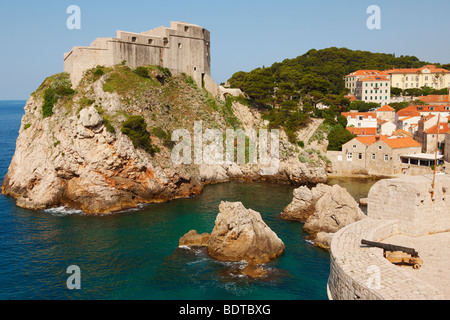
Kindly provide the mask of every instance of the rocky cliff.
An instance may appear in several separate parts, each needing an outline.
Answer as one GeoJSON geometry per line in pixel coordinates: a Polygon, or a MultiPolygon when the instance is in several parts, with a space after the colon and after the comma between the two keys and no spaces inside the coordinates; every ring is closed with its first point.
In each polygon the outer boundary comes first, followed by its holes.
{"type": "Polygon", "coordinates": [[[243,128],[262,128],[267,125],[261,118],[259,111],[250,107],[238,99],[229,98],[226,102],[217,100],[202,88],[198,88],[189,76],[172,76],[168,70],[157,67],[143,67],[133,70],[121,65],[112,68],[98,67],[88,71],[76,89],[72,90],[68,74],[63,73],[47,78],[27,101],[14,156],[2,185],[2,192],[17,199],[17,206],[38,210],[61,205],[81,209],[87,213],[108,213],[138,206],[143,203],[159,202],[201,194],[203,184],[229,181],[233,179],[252,180],[263,179],[296,184],[326,182],[326,163],[320,159],[311,157],[311,161],[301,161],[299,156],[305,150],[289,143],[282,132],[280,146],[280,166],[278,172],[270,176],[262,176],[260,165],[214,165],[174,164],[171,160],[171,152],[175,144],[171,140],[171,133],[177,129],[185,129],[193,135],[194,121],[202,121],[204,129],[209,128],[221,130],[243,128]]]}

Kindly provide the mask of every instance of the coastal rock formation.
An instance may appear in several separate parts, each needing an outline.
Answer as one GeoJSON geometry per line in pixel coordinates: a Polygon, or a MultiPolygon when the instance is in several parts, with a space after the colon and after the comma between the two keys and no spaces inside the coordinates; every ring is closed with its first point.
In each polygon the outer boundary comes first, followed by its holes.
{"type": "Polygon", "coordinates": [[[172,153],[175,143],[171,141],[171,133],[181,128],[193,135],[195,121],[202,121],[222,130],[238,124],[247,129],[257,125],[256,130],[267,125],[261,118],[259,111],[236,101],[232,103],[233,114],[226,113],[224,104],[190,82],[186,75],[173,76],[166,70],[153,66],[141,69],[139,73],[125,66],[119,65],[112,67],[97,67],[87,71],[74,92],[68,74],[63,73],[48,77],[27,101],[14,156],[2,185],[2,192],[17,199],[17,205],[28,209],[41,210],[51,207],[64,206],[80,209],[89,214],[104,214],[136,207],[143,203],[162,202],[178,198],[200,195],[205,184],[223,182],[237,179],[246,181],[259,180],[297,184],[326,182],[327,178],[324,162],[304,163],[299,161],[299,149],[288,141],[285,134],[280,131],[280,161],[278,170],[269,176],[264,175],[264,167],[259,164],[204,165],[172,163],[172,153]],[[124,124],[132,120],[128,127],[124,129],[124,124]]]}
{"type": "Polygon", "coordinates": [[[327,185],[323,184],[319,184],[311,189],[306,186],[302,186],[293,190],[293,201],[282,211],[281,217],[286,220],[293,220],[305,222],[314,212],[317,201],[328,191],[332,188],[327,185]]]}
{"type": "Polygon", "coordinates": [[[350,195],[346,189],[337,185],[331,186],[320,184],[311,189],[304,186],[294,190],[294,198],[291,204],[287,206],[281,215],[282,218],[289,220],[296,220],[305,222],[303,230],[313,235],[315,244],[328,250],[331,243],[331,239],[333,234],[343,227],[366,217],[359,207],[354,198],[350,195]]]}
{"type": "Polygon", "coordinates": [[[249,264],[241,270],[243,275],[255,278],[262,277],[268,272],[260,265],[266,263],[282,254],[285,248],[284,244],[278,237],[266,224],[262,219],[259,213],[251,209],[246,209],[241,202],[222,202],[219,206],[219,213],[216,218],[215,226],[211,234],[205,233],[200,235],[194,230],[190,231],[179,240],[179,246],[202,246],[207,247],[208,253],[211,257],[217,260],[229,262],[236,262],[245,261],[249,264]]]}
{"type": "Polygon", "coordinates": [[[210,234],[206,233],[201,234],[201,235],[195,230],[191,230],[181,238],[180,238],[179,242],[179,246],[208,246],[208,243],[210,238],[210,234]]]}
{"type": "Polygon", "coordinates": [[[285,248],[283,243],[278,237],[266,224],[262,219],[259,213],[251,209],[246,209],[241,202],[232,203],[228,202],[221,202],[219,208],[220,212],[216,218],[215,225],[208,243],[208,252],[210,256],[218,260],[225,261],[239,261],[244,260],[258,264],[265,263],[282,254],[285,248]]]}

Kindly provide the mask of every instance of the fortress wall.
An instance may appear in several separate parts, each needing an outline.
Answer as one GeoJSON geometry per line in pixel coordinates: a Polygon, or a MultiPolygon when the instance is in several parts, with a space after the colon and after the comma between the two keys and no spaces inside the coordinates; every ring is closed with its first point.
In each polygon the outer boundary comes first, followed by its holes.
{"type": "Polygon", "coordinates": [[[400,231],[409,235],[414,236],[426,235],[430,233],[436,233],[450,230],[450,175],[436,175],[435,195],[433,200],[431,196],[433,175],[427,175],[425,176],[411,176],[393,179],[383,180],[376,183],[370,190],[368,199],[368,216],[377,219],[398,219],[400,231]]]}
{"type": "Polygon", "coordinates": [[[105,65],[108,58],[109,53],[107,49],[103,49],[87,47],[74,47],[72,51],[65,55],[64,64],[64,71],[69,73],[71,77],[72,86],[76,87],[82,78],[84,72],[89,69],[93,68],[98,65],[105,65]]]}
{"type": "Polygon", "coordinates": [[[186,23],[172,22],[170,28],[161,27],[141,33],[136,33],[121,31],[117,31],[116,38],[99,38],[93,41],[90,47],[74,47],[71,52],[65,54],[64,65],[64,71],[70,73],[73,86],[76,87],[83,75],[84,71],[99,65],[112,66],[126,60],[126,64],[131,68],[148,65],[158,65],[168,68],[175,75],[185,73],[193,77],[200,88],[206,75],[211,76],[210,51],[210,32],[202,27],[186,23]]]}
{"type": "Polygon", "coordinates": [[[329,299],[334,300],[423,300],[444,299],[443,294],[438,290],[428,283],[417,278],[411,277],[404,269],[394,265],[383,257],[383,250],[379,248],[369,247],[361,245],[361,240],[380,241],[398,232],[398,220],[384,220],[367,218],[347,226],[337,232],[333,237],[330,252],[330,274],[327,285],[327,291],[329,299]]]}
{"type": "Polygon", "coordinates": [[[426,176],[406,177],[382,180],[376,183],[370,190],[368,200],[368,218],[349,225],[338,231],[333,237],[330,249],[330,274],[327,286],[328,297],[333,300],[380,299],[419,300],[444,299],[443,294],[427,282],[411,276],[404,269],[396,266],[383,257],[383,250],[379,248],[368,247],[360,244],[362,239],[378,242],[397,234],[404,234],[410,236],[418,236],[450,230],[450,175],[437,175],[434,201],[430,194],[433,175],[426,176]]]}

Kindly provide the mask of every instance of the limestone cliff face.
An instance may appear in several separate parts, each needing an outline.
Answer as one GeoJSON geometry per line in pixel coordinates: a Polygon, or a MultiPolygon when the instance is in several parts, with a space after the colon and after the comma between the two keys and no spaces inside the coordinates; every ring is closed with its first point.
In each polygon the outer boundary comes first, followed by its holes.
{"type": "Polygon", "coordinates": [[[205,128],[217,128],[224,131],[229,127],[264,126],[259,113],[240,103],[233,101],[232,108],[217,101],[183,75],[175,77],[158,68],[147,68],[147,75],[142,76],[122,65],[111,68],[98,67],[88,71],[75,92],[66,92],[71,85],[66,83],[68,77],[66,73],[49,77],[27,101],[14,156],[2,185],[2,192],[17,199],[17,206],[36,210],[63,205],[80,209],[87,213],[108,213],[138,206],[143,203],[159,202],[201,194],[203,184],[228,181],[233,179],[254,180],[264,178],[271,180],[295,183],[322,182],[326,180],[325,164],[308,165],[299,161],[298,150],[283,138],[280,147],[280,168],[277,174],[262,178],[259,165],[175,165],[171,160],[171,131],[182,128],[193,132],[194,121],[203,121],[205,128]],[[133,135],[124,133],[124,123],[133,116],[143,117],[146,127],[144,134],[133,140],[133,135]],[[139,145],[147,134],[148,141],[143,145],[139,145]],[[151,146],[151,152],[144,146],[151,146]]]}

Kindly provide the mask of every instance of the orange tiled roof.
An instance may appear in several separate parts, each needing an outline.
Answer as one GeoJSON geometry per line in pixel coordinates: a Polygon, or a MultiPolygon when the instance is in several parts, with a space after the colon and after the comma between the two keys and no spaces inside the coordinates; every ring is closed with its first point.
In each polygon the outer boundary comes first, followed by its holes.
{"type": "Polygon", "coordinates": [[[416,141],[411,137],[400,137],[390,138],[383,136],[379,138],[391,147],[391,148],[395,149],[400,148],[417,147],[421,147],[421,144],[416,141]]]}
{"type": "Polygon", "coordinates": [[[444,102],[445,103],[449,103],[449,95],[430,95],[426,96],[422,96],[418,97],[418,99],[426,103],[440,103],[444,102]]]}
{"type": "Polygon", "coordinates": [[[385,76],[368,76],[366,77],[361,79],[360,81],[388,81],[390,80],[389,77],[385,76]]]}
{"type": "Polygon", "coordinates": [[[354,72],[353,72],[346,76],[346,77],[361,76],[368,76],[372,75],[381,76],[386,76],[388,75],[386,72],[377,70],[358,70],[354,72]]]}
{"type": "Polygon", "coordinates": [[[412,137],[411,133],[408,132],[402,129],[400,129],[392,133],[392,136],[407,136],[412,137]]]}
{"type": "Polygon", "coordinates": [[[395,69],[385,70],[386,73],[391,74],[405,74],[403,73],[409,74],[413,74],[417,73],[426,69],[429,69],[431,73],[450,73],[450,71],[442,68],[438,68],[434,65],[427,65],[421,68],[411,68],[395,69]]]}
{"type": "Polygon", "coordinates": [[[421,115],[414,106],[410,106],[408,107],[407,107],[398,111],[397,113],[399,117],[408,117],[419,116],[421,115]]]}
{"type": "Polygon", "coordinates": [[[438,125],[440,126],[439,129],[439,134],[444,134],[448,132],[449,130],[448,123],[439,123],[441,124],[437,124],[434,126],[425,131],[426,134],[437,134],[438,132],[438,125]]]}
{"type": "Polygon", "coordinates": [[[382,107],[375,111],[380,112],[385,112],[389,111],[390,112],[394,111],[395,113],[395,109],[389,106],[390,105],[386,105],[382,107]]]}
{"type": "Polygon", "coordinates": [[[354,139],[356,139],[362,143],[368,146],[372,144],[377,141],[376,138],[376,136],[359,136],[354,139]]]}
{"type": "Polygon", "coordinates": [[[359,136],[365,136],[376,135],[376,128],[370,128],[352,127],[347,127],[347,130],[353,134],[359,136]]]}
{"type": "Polygon", "coordinates": [[[348,95],[343,97],[346,98],[350,100],[351,102],[356,101],[357,101],[357,100],[356,96],[352,95],[348,95]]]}
{"type": "Polygon", "coordinates": [[[402,148],[415,147],[419,147],[422,145],[416,141],[411,137],[392,137],[386,136],[380,135],[382,136],[366,136],[356,137],[357,140],[369,146],[370,145],[380,140],[384,142],[394,149],[402,148]]]}

